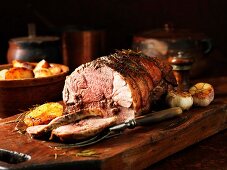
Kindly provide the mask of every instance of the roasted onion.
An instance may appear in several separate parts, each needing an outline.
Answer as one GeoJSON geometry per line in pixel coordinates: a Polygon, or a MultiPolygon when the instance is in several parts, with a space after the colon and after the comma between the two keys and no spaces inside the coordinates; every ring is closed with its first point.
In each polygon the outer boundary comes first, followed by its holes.
{"type": "Polygon", "coordinates": [[[194,104],[194,105],[199,106],[207,106],[213,101],[214,97],[214,90],[213,86],[207,83],[198,83],[196,84],[189,89],[189,91],[193,98],[194,104]]]}
{"type": "Polygon", "coordinates": [[[181,107],[182,110],[189,110],[193,104],[193,99],[190,93],[188,92],[178,91],[173,90],[169,91],[166,97],[166,101],[169,106],[172,107],[181,107]]]}

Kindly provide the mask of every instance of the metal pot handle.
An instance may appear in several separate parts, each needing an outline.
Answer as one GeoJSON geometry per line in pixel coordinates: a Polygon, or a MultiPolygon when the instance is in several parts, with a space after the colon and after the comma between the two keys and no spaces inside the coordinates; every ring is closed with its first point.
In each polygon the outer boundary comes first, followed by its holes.
{"type": "Polygon", "coordinates": [[[204,48],[203,53],[206,54],[210,53],[211,49],[212,51],[213,46],[211,40],[212,39],[205,39],[201,40],[201,42],[204,48]]]}

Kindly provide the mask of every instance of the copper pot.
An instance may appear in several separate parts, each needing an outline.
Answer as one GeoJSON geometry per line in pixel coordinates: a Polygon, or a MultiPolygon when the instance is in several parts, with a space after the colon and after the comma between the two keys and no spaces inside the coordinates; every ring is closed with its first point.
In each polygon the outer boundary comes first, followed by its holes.
{"type": "Polygon", "coordinates": [[[191,31],[187,29],[176,29],[171,25],[165,24],[164,28],[151,30],[142,32],[134,35],[133,40],[133,44],[132,48],[141,51],[145,54],[149,56],[158,56],[163,59],[168,59],[168,57],[177,55],[179,51],[180,52],[185,54],[190,57],[194,58],[195,61],[193,65],[192,72],[193,76],[199,75],[203,73],[207,67],[207,54],[211,51],[212,47],[211,41],[205,34],[191,31]]]}
{"type": "Polygon", "coordinates": [[[105,31],[101,30],[91,29],[81,29],[83,30],[77,29],[68,29],[70,30],[65,30],[62,35],[63,55],[63,63],[68,66],[69,66],[70,70],[71,71],[72,71],[77,67],[82,64],[89,62],[105,54],[105,31]]]}
{"type": "Polygon", "coordinates": [[[31,37],[22,37],[11,39],[9,42],[9,46],[7,54],[7,59],[8,63],[11,63],[14,59],[27,61],[32,62],[37,62],[42,60],[43,59],[47,60],[48,62],[57,63],[62,63],[61,48],[60,50],[61,44],[60,40],[58,37],[50,36],[33,36],[31,37]]]}

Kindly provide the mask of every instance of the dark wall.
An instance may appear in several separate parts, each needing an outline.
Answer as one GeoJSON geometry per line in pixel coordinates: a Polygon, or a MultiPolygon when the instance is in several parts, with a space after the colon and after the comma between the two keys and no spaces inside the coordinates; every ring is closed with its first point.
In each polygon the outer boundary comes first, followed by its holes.
{"type": "Polygon", "coordinates": [[[1,53],[0,63],[4,63],[9,39],[14,37],[27,36],[27,24],[30,22],[35,22],[37,26],[37,34],[42,35],[60,35],[66,26],[71,25],[82,27],[97,28],[104,28],[108,33],[108,46],[107,53],[112,51],[113,49],[126,48],[130,48],[132,35],[139,31],[162,27],[165,22],[172,22],[178,28],[187,28],[204,33],[208,36],[212,38],[215,46],[223,56],[227,56],[226,40],[227,36],[227,4],[225,0],[141,0],[29,0],[21,0],[19,1],[9,0],[0,2],[0,55],[1,53]]]}

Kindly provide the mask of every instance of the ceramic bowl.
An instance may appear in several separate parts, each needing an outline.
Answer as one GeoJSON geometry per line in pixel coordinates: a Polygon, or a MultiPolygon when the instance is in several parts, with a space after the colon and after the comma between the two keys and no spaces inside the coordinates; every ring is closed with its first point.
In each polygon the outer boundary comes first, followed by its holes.
{"type": "MultiPolygon", "coordinates": [[[[67,66],[59,64],[53,64],[59,66],[62,68],[62,72],[59,74],[47,77],[39,78],[34,78],[18,80],[0,80],[0,118],[3,118],[11,116],[27,110],[35,105],[40,104],[47,102],[53,101],[53,102],[62,100],[62,92],[64,85],[66,76],[68,75],[69,69],[67,66]]],[[[11,63],[5,65],[0,65],[0,70],[5,69],[12,67],[11,63]]]]}

